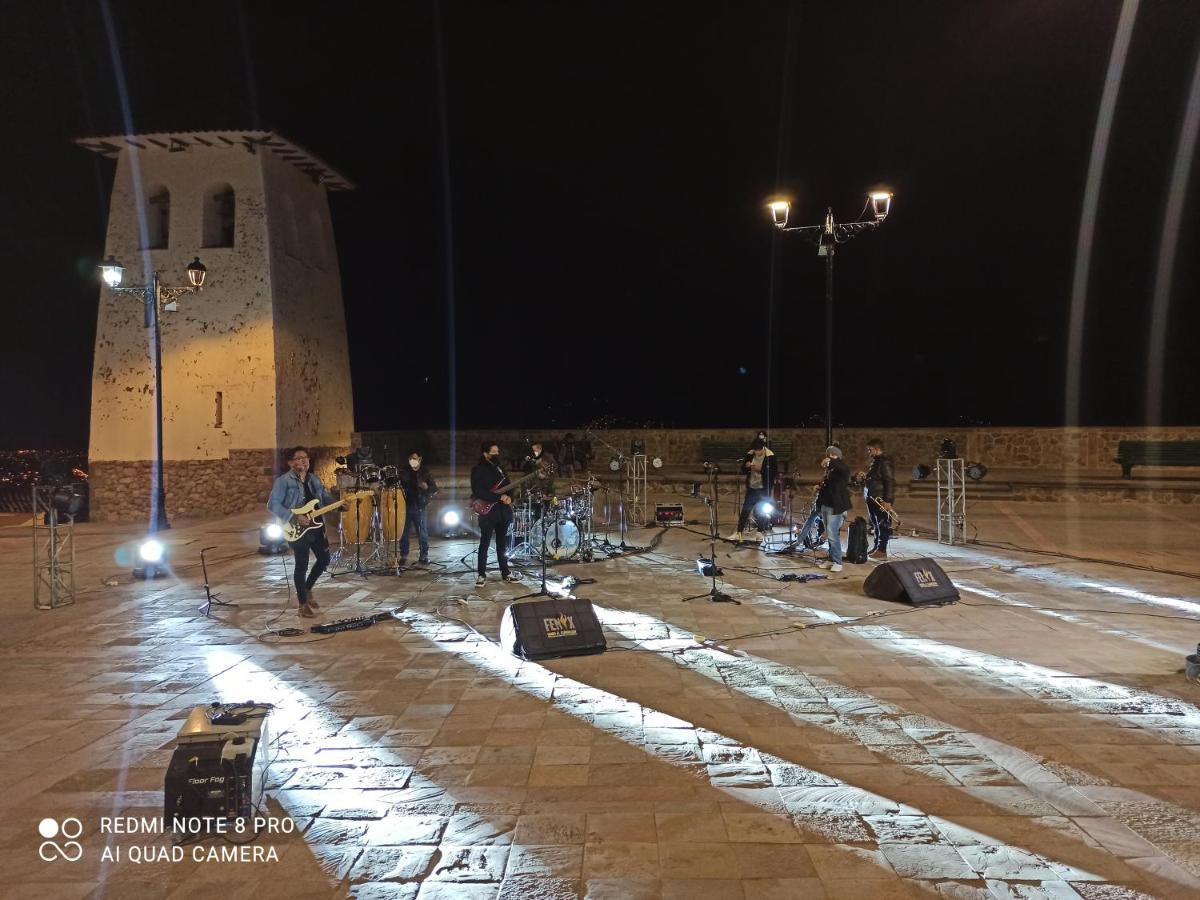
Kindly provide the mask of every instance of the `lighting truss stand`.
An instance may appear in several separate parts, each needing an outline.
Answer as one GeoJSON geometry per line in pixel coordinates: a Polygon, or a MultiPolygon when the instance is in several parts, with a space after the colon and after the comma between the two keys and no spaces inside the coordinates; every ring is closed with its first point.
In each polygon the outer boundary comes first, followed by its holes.
{"type": "Polygon", "coordinates": [[[203,577],[204,577],[204,587],[206,594],[206,603],[200,607],[206,617],[208,617],[212,606],[215,605],[230,608],[237,608],[238,604],[220,600],[219,595],[211,593],[209,578],[206,565],[205,553],[210,550],[217,548],[210,546],[201,549],[200,553],[203,577]]]}
{"type": "Polygon", "coordinates": [[[715,550],[718,538],[719,526],[717,507],[717,478],[719,471],[719,467],[715,465],[709,467],[711,496],[702,498],[708,508],[710,524],[710,565],[711,587],[710,591],[706,593],[682,598],[682,602],[687,602],[694,599],[708,598],[711,602],[730,602],[740,605],[740,601],[718,590],[716,580],[718,567],[715,550]]]}
{"type": "Polygon", "coordinates": [[[964,460],[960,458],[948,459],[939,457],[936,461],[937,469],[937,538],[939,543],[966,545],[966,484],[964,472],[964,460]]]}
{"type": "Polygon", "coordinates": [[[648,478],[647,465],[647,456],[643,453],[637,453],[626,459],[626,468],[624,493],[630,498],[627,505],[629,514],[637,525],[644,525],[648,522],[647,511],[648,478]]]}
{"type": "Polygon", "coordinates": [[[34,605],[36,609],[48,610],[75,603],[75,584],[74,573],[75,549],[72,516],[66,516],[66,521],[61,521],[53,503],[55,486],[39,485],[33,487],[34,605]],[[44,525],[39,523],[44,514],[44,525]]]}

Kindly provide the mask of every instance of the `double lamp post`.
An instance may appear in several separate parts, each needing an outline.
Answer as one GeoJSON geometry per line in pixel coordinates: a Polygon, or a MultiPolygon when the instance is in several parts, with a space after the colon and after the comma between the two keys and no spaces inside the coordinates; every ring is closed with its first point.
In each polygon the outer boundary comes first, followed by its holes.
{"type": "Polygon", "coordinates": [[[824,257],[826,262],[825,295],[825,379],[826,383],[825,442],[827,447],[832,443],[833,277],[835,247],[864,232],[878,228],[889,214],[893,195],[890,191],[875,191],[870,193],[859,220],[851,223],[835,223],[832,208],[828,208],[824,223],[820,225],[788,227],[791,202],[778,198],[767,204],[776,227],[782,232],[796,234],[814,242],[817,246],[818,255],[824,257]],[[862,218],[869,208],[871,218],[862,218]]]}
{"type": "Polygon", "coordinates": [[[188,286],[168,286],[161,283],[158,272],[154,270],[150,284],[122,286],[124,267],[111,256],[100,264],[104,281],[114,293],[138,297],[143,304],[145,327],[150,330],[153,349],[155,409],[155,453],[153,462],[150,528],[151,535],[170,528],[166,512],[165,487],[163,473],[163,419],[161,340],[159,321],[160,312],[175,310],[178,297],[202,290],[205,281],[206,269],[197,256],[187,268],[188,286]]]}

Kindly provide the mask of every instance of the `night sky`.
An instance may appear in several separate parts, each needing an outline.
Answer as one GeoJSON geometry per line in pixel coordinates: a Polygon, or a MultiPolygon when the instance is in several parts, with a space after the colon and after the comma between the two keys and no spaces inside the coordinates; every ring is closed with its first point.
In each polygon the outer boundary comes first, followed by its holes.
{"type": "MultiPolygon", "coordinates": [[[[793,224],[818,224],[828,204],[844,222],[858,215],[866,189],[886,183],[897,195],[886,225],[839,248],[835,273],[835,423],[848,425],[1057,424],[1063,420],[1067,322],[1080,210],[1093,132],[1120,3],[1029,0],[839,3],[456,2],[110,2],[135,131],[273,127],[339,168],[358,188],[331,198],[341,268],[359,429],[450,425],[449,310],[456,325],[458,425],[571,427],[600,418],[622,424],[741,426],[818,424],[824,411],[824,265],[810,245],[775,233],[761,204],[779,187],[794,196],[793,224]]],[[[6,338],[0,360],[8,393],[0,446],[85,446],[97,284],[113,165],[71,144],[73,137],[124,131],[103,3],[3,2],[0,71],[5,94],[4,197],[1,214],[6,338]]],[[[1170,172],[1200,37],[1200,5],[1191,0],[1141,3],[1117,110],[1097,225],[1083,364],[1082,425],[1142,423],[1150,301],[1170,172]]],[[[1169,425],[1200,423],[1195,342],[1200,332],[1197,173],[1193,170],[1171,301],[1164,418],[1169,425]]]]}

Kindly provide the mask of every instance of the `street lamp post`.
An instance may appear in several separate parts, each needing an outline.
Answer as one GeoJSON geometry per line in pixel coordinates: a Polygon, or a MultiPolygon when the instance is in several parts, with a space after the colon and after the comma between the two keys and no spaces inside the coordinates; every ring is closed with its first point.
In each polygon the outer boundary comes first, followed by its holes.
{"type": "Polygon", "coordinates": [[[156,421],[155,437],[156,445],[153,468],[152,504],[150,534],[170,528],[166,512],[165,485],[163,475],[163,425],[161,339],[159,323],[159,312],[175,310],[179,296],[202,291],[207,271],[197,256],[187,268],[188,286],[167,286],[160,283],[158,271],[154,271],[151,282],[145,285],[120,286],[125,268],[111,256],[100,265],[104,281],[114,293],[138,297],[143,302],[145,327],[150,330],[154,356],[154,382],[156,421]]]}
{"type": "Polygon", "coordinates": [[[781,232],[794,233],[813,241],[817,246],[819,256],[825,257],[825,318],[826,446],[832,444],[833,275],[833,265],[836,246],[847,241],[861,233],[878,228],[889,214],[893,196],[889,191],[876,191],[871,193],[858,221],[847,223],[835,223],[832,208],[828,208],[824,224],[811,226],[788,226],[790,202],[782,199],[771,201],[768,205],[775,225],[781,232]],[[871,219],[860,218],[870,208],[871,219]]]}

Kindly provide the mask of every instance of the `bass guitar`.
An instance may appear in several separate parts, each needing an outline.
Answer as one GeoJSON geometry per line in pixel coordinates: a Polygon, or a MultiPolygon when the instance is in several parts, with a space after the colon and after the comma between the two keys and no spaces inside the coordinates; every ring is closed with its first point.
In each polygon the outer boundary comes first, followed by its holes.
{"type": "Polygon", "coordinates": [[[314,499],[297,508],[290,509],[291,515],[283,527],[284,536],[287,541],[292,542],[299,540],[303,535],[310,531],[324,526],[321,516],[326,513],[344,506],[347,502],[373,496],[371,491],[365,491],[348,494],[341,499],[321,508],[317,508],[318,500],[314,499]],[[301,525],[299,521],[304,515],[310,519],[310,523],[306,526],[301,525]]]}
{"type": "MultiPolygon", "coordinates": [[[[554,464],[541,465],[532,472],[519,478],[515,481],[503,486],[499,482],[491,488],[492,493],[506,494],[529,480],[536,478],[545,478],[554,473],[554,464]]],[[[478,516],[484,516],[495,506],[497,501],[486,501],[476,498],[471,503],[472,509],[478,516]]]]}

